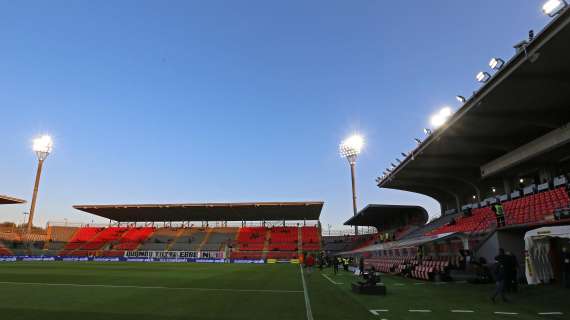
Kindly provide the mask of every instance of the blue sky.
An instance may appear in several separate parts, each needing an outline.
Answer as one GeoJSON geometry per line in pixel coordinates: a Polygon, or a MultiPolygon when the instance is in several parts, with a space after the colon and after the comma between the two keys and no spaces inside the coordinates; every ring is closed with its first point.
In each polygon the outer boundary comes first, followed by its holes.
{"type": "MultiPolygon", "coordinates": [[[[0,193],[31,199],[36,162],[30,146],[33,136],[49,132],[55,139],[54,153],[47,159],[38,202],[37,223],[68,220],[88,223],[93,217],[70,208],[74,204],[107,203],[146,203],[325,200],[322,223],[339,226],[352,214],[348,164],[337,155],[338,142],[355,131],[366,136],[366,147],[358,162],[357,175],[360,208],[369,203],[422,204],[434,215],[440,212],[435,200],[420,195],[376,188],[374,180],[400,152],[414,147],[413,137],[421,136],[431,114],[446,104],[456,108],[455,94],[467,95],[478,87],[473,76],[494,56],[509,58],[514,52],[511,45],[526,38],[529,28],[538,31],[550,20],[540,12],[541,0],[422,1],[214,1],[1,1],[0,6],[0,102],[1,118],[0,193]]],[[[20,221],[27,205],[0,207],[0,220],[20,221]]]]}

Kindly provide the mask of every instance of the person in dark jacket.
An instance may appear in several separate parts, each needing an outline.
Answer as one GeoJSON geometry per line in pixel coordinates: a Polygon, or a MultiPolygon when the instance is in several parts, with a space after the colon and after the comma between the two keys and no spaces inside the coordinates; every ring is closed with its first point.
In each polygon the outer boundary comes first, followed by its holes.
{"type": "Polygon", "coordinates": [[[508,251],[506,254],[505,269],[506,275],[505,279],[506,283],[506,292],[518,292],[518,270],[519,268],[518,261],[515,255],[508,251]]]}
{"type": "Polygon", "coordinates": [[[499,257],[496,257],[496,262],[494,266],[493,273],[495,279],[496,287],[494,292],[492,296],[491,297],[492,302],[495,303],[495,300],[498,295],[500,295],[504,303],[509,301],[506,297],[505,292],[505,265],[497,259],[499,257]]]}
{"type": "Polygon", "coordinates": [[[566,247],[562,247],[562,256],[561,254],[562,261],[562,275],[563,281],[562,283],[565,288],[570,288],[570,253],[566,247]]]}

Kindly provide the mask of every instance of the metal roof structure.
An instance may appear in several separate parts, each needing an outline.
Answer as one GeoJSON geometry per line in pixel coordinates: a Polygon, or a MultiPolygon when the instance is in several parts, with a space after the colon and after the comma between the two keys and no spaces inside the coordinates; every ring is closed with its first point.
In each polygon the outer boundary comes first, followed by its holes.
{"type": "Polygon", "coordinates": [[[422,206],[399,205],[369,204],[356,215],[352,217],[344,223],[345,225],[358,226],[371,226],[376,228],[379,230],[386,230],[405,226],[411,223],[418,225],[424,225],[429,219],[428,213],[422,206]]]}
{"type": "Polygon", "coordinates": [[[4,195],[0,195],[0,204],[21,204],[26,202],[25,200],[12,197],[4,195]]]}
{"type": "Polygon", "coordinates": [[[276,221],[287,220],[291,221],[318,220],[324,203],[320,202],[255,202],[251,203],[200,203],[178,204],[139,204],[117,205],[75,205],[73,208],[118,222],[137,222],[190,221],[276,221]]]}
{"type": "Polygon", "coordinates": [[[379,187],[409,191],[427,195],[452,208],[458,208],[476,195],[479,201],[488,196],[487,192],[493,187],[503,189],[505,179],[514,178],[519,174],[541,167],[554,166],[561,161],[569,160],[570,146],[570,58],[570,12],[567,8],[531,41],[524,45],[520,51],[499,70],[444,124],[430,135],[395,168],[378,183],[379,187]]]}

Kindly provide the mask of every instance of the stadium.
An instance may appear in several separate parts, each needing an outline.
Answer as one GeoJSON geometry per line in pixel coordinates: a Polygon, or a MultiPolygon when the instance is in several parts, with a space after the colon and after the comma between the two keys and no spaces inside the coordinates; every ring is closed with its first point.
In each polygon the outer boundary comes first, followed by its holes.
{"type": "MultiPolygon", "coordinates": [[[[415,146],[383,170],[384,164],[374,164],[381,173],[376,179],[377,187],[421,194],[437,200],[441,215],[430,219],[427,209],[414,203],[400,204],[372,203],[357,211],[353,168],[363,143],[353,137],[340,144],[340,154],[351,164],[354,213],[346,214],[345,230],[334,235],[321,225],[322,200],[195,203],[96,203],[72,205],[75,211],[109,223],[76,223],[48,222],[46,226],[34,225],[34,214],[43,163],[52,151],[52,139],[44,135],[33,145],[39,162],[27,223],[3,223],[0,227],[0,313],[7,319],[239,319],[481,319],[567,319],[570,314],[568,298],[570,230],[570,12],[565,1],[549,0],[542,9],[553,19],[543,29],[515,46],[515,54],[508,60],[493,58],[488,70],[476,75],[481,87],[470,96],[457,96],[461,106],[457,111],[442,111],[415,146]],[[500,249],[513,261],[514,278],[496,271],[500,249]],[[488,299],[499,284],[510,287],[509,302],[488,299]]],[[[27,200],[0,194],[0,205],[18,210],[28,205],[27,200]]]]}

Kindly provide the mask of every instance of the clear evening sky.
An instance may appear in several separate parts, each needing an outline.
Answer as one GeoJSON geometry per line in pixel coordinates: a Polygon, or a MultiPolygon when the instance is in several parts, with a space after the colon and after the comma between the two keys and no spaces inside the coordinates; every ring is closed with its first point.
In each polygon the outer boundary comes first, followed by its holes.
{"type": "Polygon", "coordinates": [[[446,105],[457,108],[456,94],[468,95],[479,87],[474,78],[493,56],[508,58],[514,53],[513,44],[525,39],[530,28],[538,32],[550,20],[540,12],[541,0],[335,1],[6,1],[0,1],[0,193],[28,199],[28,204],[0,208],[0,221],[22,221],[22,212],[29,210],[36,164],[30,141],[39,133],[53,134],[55,149],[46,162],[38,199],[37,224],[54,221],[90,222],[93,217],[70,208],[75,204],[283,201],[325,200],[321,222],[339,226],[352,214],[349,168],[337,151],[339,141],[356,131],[365,136],[366,146],[357,164],[358,207],[371,203],[421,204],[433,215],[439,214],[439,206],[433,199],[412,193],[377,189],[374,179],[401,153],[414,147],[413,137],[421,137],[430,115],[446,105]]]}

